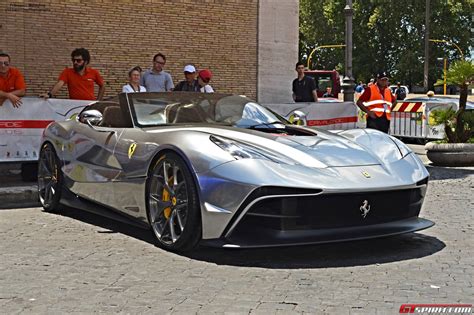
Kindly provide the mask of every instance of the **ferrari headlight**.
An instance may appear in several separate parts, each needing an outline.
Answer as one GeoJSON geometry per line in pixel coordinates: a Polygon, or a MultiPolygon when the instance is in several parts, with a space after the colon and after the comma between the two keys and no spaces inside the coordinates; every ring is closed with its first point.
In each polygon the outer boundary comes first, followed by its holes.
{"type": "Polygon", "coordinates": [[[295,161],[274,152],[257,148],[247,144],[219,136],[211,135],[210,140],[219,147],[233,156],[236,160],[243,159],[263,159],[272,161],[276,163],[289,164],[293,165],[296,164],[295,161]]]}

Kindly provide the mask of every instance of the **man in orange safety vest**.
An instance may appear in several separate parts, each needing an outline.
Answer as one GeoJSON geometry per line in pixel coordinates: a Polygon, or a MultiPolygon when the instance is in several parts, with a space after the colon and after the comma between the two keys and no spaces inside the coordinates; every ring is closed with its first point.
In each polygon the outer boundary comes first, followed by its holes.
{"type": "Polygon", "coordinates": [[[364,91],[359,98],[356,104],[361,110],[367,114],[367,128],[376,129],[383,132],[388,133],[390,126],[390,116],[391,108],[396,102],[396,97],[391,92],[389,85],[389,77],[386,72],[379,72],[377,75],[377,82],[366,89],[364,91]]]}

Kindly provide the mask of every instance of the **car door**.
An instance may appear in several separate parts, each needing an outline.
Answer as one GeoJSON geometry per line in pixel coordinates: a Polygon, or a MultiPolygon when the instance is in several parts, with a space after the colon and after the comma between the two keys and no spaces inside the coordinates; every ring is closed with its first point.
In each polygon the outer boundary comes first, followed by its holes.
{"type": "Polygon", "coordinates": [[[121,167],[120,172],[113,183],[116,204],[118,209],[129,215],[137,217],[145,211],[144,196],[144,190],[147,173],[150,161],[157,150],[158,144],[154,141],[149,141],[146,131],[139,128],[124,129],[118,138],[114,150],[114,156],[121,167]]]}
{"type": "MultiPolygon", "coordinates": [[[[95,126],[91,126],[86,123],[78,122],[72,131],[69,141],[66,145],[71,152],[69,161],[65,161],[64,171],[66,176],[72,179],[73,184],[70,190],[79,195],[98,202],[106,204],[114,200],[114,196],[112,183],[121,171],[121,167],[113,152],[123,128],[117,128],[109,125],[105,126],[99,125],[95,126]]],[[[86,110],[96,109],[102,113],[106,113],[107,108],[119,105],[115,102],[99,102],[90,106],[86,110]]]]}

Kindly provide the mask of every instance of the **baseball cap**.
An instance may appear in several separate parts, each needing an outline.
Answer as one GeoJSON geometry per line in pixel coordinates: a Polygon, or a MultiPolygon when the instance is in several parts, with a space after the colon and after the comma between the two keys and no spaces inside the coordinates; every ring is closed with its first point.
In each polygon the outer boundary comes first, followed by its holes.
{"type": "Polygon", "coordinates": [[[186,65],[184,68],[183,72],[184,70],[184,72],[195,73],[196,71],[195,67],[192,65],[186,65]]]}
{"type": "Polygon", "coordinates": [[[212,77],[212,74],[210,70],[206,69],[199,71],[199,76],[203,81],[208,82],[209,82],[212,77]]]}
{"type": "Polygon", "coordinates": [[[377,79],[387,78],[387,79],[389,78],[389,74],[385,71],[380,71],[379,73],[378,71],[376,78],[377,76],[377,79]]]}

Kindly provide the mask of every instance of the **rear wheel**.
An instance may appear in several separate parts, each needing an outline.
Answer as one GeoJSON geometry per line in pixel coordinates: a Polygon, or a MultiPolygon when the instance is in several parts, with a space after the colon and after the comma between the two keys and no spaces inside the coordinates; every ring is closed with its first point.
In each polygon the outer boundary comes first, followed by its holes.
{"type": "Polygon", "coordinates": [[[175,153],[168,152],[160,156],[150,170],[147,185],[147,213],[149,222],[158,241],[159,246],[165,249],[175,251],[184,251],[193,249],[201,239],[201,218],[196,185],[189,169],[182,159],[175,153]]]}
{"type": "Polygon", "coordinates": [[[47,143],[42,146],[39,156],[38,169],[38,190],[40,201],[45,211],[50,212],[55,212],[59,211],[59,203],[61,195],[62,177],[60,163],[52,144],[47,143]]]}

